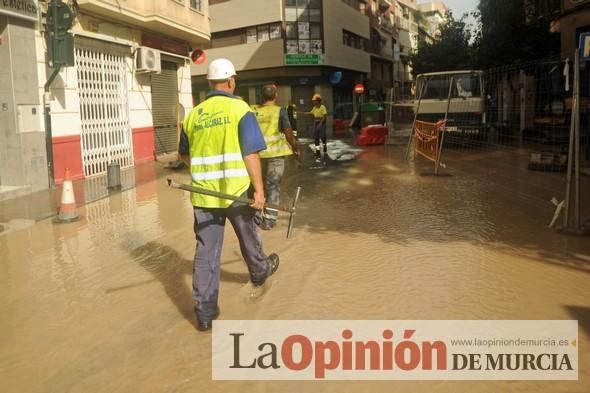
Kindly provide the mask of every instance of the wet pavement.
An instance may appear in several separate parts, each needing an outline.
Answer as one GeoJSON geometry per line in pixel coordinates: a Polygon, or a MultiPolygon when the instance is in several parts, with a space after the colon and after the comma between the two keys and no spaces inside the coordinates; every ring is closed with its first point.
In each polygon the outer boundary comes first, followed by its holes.
{"type": "MultiPolygon", "coordinates": [[[[384,391],[431,392],[590,392],[590,372],[587,368],[590,339],[590,238],[559,235],[546,228],[555,210],[549,199],[563,194],[564,174],[526,171],[527,152],[516,149],[487,152],[451,150],[444,153],[447,167],[439,177],[431,176],[433,166],[421,160],[406,163],[402,146],[376,146],[344,157],[351,157],[313,170],[309,153],[301,166],[291,162],[283,189],[283,201],[287,204],[297,184],[303,188],[293,239],[285,240],[287,220],[284,216],[275,230],[262,233],[265,250],[281,254],[281,266],[261,297],[253,298],[237,242],[228,224],[222,259],[221,319],[397,319],[579,319],[580,365],[579,382],[396,381],[384,382],[220,382],[211,380],[211,335],[196,332],[191,297],[191,274],[195,243],[189,195],[166,187],[164,176],[187,182],[188,174],[167,171],[151,163],[155,179],[79,208],[82,219],[75,223],[56,225],[49,218],[0,233],[0,390],[4,392],[294,392],[384,391]]],[[[588,179],[582,180],[586,199],[589,194],[588,179]]],[[[20,215],[12,212],[13,223],[20,215]]]]}

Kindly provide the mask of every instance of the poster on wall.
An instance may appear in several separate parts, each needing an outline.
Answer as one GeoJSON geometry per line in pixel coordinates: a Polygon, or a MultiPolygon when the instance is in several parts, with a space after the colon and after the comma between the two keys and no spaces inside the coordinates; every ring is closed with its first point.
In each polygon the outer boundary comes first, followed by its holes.
{"type": "Polygon", "coordinates": [[[307,22],[299,22],[298,25],[298,37],[300,40],[303,39],[309,39],[310,37],[310,24],[307,22]]]}
{"type": "Polygon", "coordinates": [[[311,54],[322,54],[323,52],[322,44],[322,40],[311,40],[311,54]]]}
{"type": "Polygon", "coordinates": [[[299,54],[310,54],[310,41],[304,40],[300,40],[299,43],[299,54]]]}
{"type": "Polygon", "coordinates": [[[287,40],[286,45],[286,53],[289,54],[298,54],[299,52],[298,41],[296,40],[287,40]]]}

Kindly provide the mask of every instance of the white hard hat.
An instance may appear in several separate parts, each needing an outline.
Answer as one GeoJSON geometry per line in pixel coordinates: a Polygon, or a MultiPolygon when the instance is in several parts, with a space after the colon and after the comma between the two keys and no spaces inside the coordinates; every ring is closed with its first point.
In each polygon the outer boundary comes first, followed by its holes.
{"type": "Polygon", "coordinates": [[[236,75],[236,71],[232,62],[224,58],[220,58],[215,60],[214,60],[209,64],[207,76],[207,80],[226,80],[231,77],[236,75]]]}

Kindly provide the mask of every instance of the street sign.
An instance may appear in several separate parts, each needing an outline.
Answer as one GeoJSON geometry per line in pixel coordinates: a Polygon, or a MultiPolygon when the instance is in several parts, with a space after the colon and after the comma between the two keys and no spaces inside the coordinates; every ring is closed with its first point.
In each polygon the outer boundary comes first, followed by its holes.
{"type": "Polygon", "coordinates": [[[358,95],[362,95],[364,92],[365,87],[364,86],[363,84],[359,83],[354,86],[354,93],[358,95]]]}
{"type": "Polygon", "coordinates": [[[52,0],[47,11],[47,44],[48,62],[51,68],[58,66],[74,66],[74,40],[73,35],[69,31],[75,19],[75,15],[71,8],[60,0],[52,0]]]}
{"type": "Polygon", "coordinates": [[[319,54],[285,54],[285,65],[322,65],[324,61],[323,55],[319,54]]]}

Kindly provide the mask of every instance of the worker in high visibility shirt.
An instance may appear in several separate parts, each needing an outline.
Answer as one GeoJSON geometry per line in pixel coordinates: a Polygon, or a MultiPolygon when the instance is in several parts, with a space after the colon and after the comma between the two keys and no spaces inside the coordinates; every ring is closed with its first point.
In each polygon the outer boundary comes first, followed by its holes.
{"type": "Polygon", "coordinates": [[[266,255],[263,251],[255,220],[256,211],[264,208],[265,200],[259,153],[267,147],[255,117],[248,104],[233,95],[236,87],[236,73],[233,64],[228,59],[217,59],[209,63],[207,77],[211,90],[206,99],[192,110],[184,120],[179,151],[182,158],[190,167],[192,185],[236,196],[245,196],[252,185],[254,204],[248,205],[195,193],[191,193],[191,201],[194,207],[194,226],[197,242],[193,271],[193,297],[196,302],[195,311],[198,322],[198,330],[211,330],[213,320],[219,316],[218,301],[220,274],[220,259],[226,219],[230,221],[239,241],[241,253],[247,264],[253,286],[261,286],[278,268],[279,258],[277,254],[266,255]]]}
{"type": "MultiPolygon", "coordinates": [[[[257,120],[263,133],[267,148],[259,153],[262,162],[264,186],[264,191],[268,202],[275,204],[280,204],[280,185],[285,169],[285,157],[292,155],[299,159],[300,150],[293,134],[286,110],[275,104],[278,96],[276,85],[270,84],[262,87],[262,97],[263,103],[252,107],[256,115],[257,120]]],[[[264,230],[270,230],[275,226],[278,216],[278,210],[265,208],[260,228],[264,230]]]]}
{"type": "Polygon", "coordinates": [[[327,155],[327,134],[326,129],[327,109],[322,103],[322,97],[317,93],[312,96],[312,102],[313,106],[310,112],[302,112],[305,114],[311,114],[314,118],[314,135],[315,151],[316,161],[321,161],[320,144],[320,139],[323,144],[323,148],[324,160],[327,155]]]}

